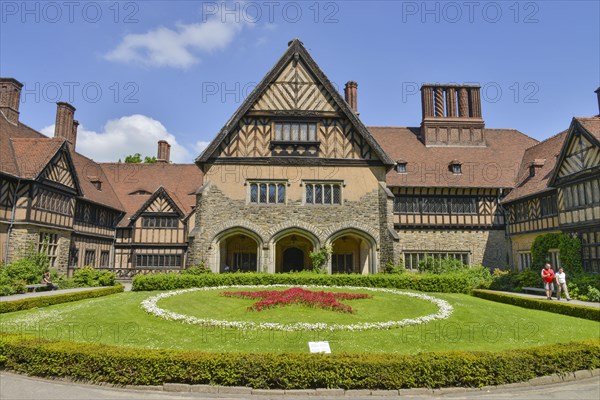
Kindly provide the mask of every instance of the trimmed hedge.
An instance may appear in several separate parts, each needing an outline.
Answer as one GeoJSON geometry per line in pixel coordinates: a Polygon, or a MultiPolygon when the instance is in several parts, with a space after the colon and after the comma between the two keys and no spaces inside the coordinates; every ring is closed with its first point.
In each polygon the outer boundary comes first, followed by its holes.
{"type": "Polygon", "coordinates": [[[158,385],[166,383],[207,384],[215,385],[281,389],[332,388],[355,389],[394,389],[420,387],[443,387],[452,386],[475,387],[512,383],[555,373],[564,374],[578,370],[600,368],[600,341],[575,342],[553,347],[551,352],[547,346],[498,352],[445,352],[410,355],[384,354],[342,354],[211,353],[129,348],[81,343],[43,341],[16,335],[0,335],[0,353],[4,368],[32,375],[65,377],[126,385],[158,385]]]}
{"type": "Polygon", "coordinates": [[[206,287],[236,285],[264,285],[279,284],[302,285],[341,286],[356,286],[407,289],[428,292],[455,293],[469,293],[474,288],[488,286],[492,278],[487,271],[482,269],[473,269],[465,271],[445,274],[416,274],[412,273],[398,274],[376,274],[372,275],[344,274],[333,275],[309,273],[287,273],[277,274],[255,273],[241,273],[207,274],[196,275],[173,273],[163,273],[134,276],[132,290],[137,291],[170,290],[197,287],[206,287]]]}
{"type": "Polygon", "coordinates": [[[560,302],[545,300],[540,300],[526,297],[507,294],[484,290],[473,290],[472,295],[484,299],[514,305],[525,308],[541,310],[600,322],[600,308],[596,308],[560,302]]]}
{"type": "Polygon", "coordinates": [[[122,285],[109,287],[100,289],[83,291],[72,293],[59,294],[52,296],[46,296],[34,297],[17,300],[0,302],[0,314],[5,313],[47,306],[86,299],[100,297],[116,293],[123,292],[124,288],[122,285]]]}

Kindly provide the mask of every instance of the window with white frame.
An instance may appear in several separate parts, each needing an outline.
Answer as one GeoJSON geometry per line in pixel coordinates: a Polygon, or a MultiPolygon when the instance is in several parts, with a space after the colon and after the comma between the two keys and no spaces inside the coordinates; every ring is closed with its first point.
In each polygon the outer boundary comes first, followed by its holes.
{"type": "Polygon", "coordinates": [[[87,249],[85,250],[84,261],[84,266],[90,266],[95,267],[95,261],[96,251],[92,249],[87,249]]]}
{"type": "Polygon", "coordinates": [[[332,269],[332,273],[352,273],[357,271],[354,271],[353,257],[353,253],[334,253],[331,257],[332,269]]]}
{"type": "Polygon", "coordinates": [[[520,252],[519,255],[519,268],[520,270],[524,270],[531,267],[532,263],[532,259],[531,252],[527,251],[528,252],[520,252]]]}
{"type": "Polygon", "coordinates": [[[317,141],[317,134],[316,136],[317,127],[316,123],[294,122],[275,122],[275,131],[274,140],[279,141],[307,142],[313,142],[317,141]]]}
{"type": "Polygon", "coordinates": [[[419,262],[424,260],[428,257],[432,257],[439,260],[448,258],[455,259],[462,261],[465,265],[470,265],[470,252],[452,252],[434,251],[430,252],[420,251],[411,252],[413,251],[408,251],[403,253],[404,257],[404,265],[407,270],[411,270],[415,271],[419,269],[419,262]]]}
{"type": "Polygon", "coordinates": [[[249,182],[249,202],[252,204],[285,204],[286,188],[286,184],[283,182],[249,182]]]}
{"type": "Polygon", "coordinates": [[[39,235],[38,250],[39,252],[47,254],[49,261],[49,266],[54,267],[56,263],[56,260],[58,252],[58,234],[41,232],[39,235]]]}
{"type": "Polygon", "coordinates": [[[306,204],[340,205],[342,204],[342,183],[315,183],[311,182],[309,183],[305,183],[305,200],[306,204]]]}
{"type": "Polygon", "coordinates": [[[548,252],[547,258],[547,262],[551,265],[553,270],[557,270],[561,267],[560,260],[560,253],[558,249],[550,249],[548,252]]]}

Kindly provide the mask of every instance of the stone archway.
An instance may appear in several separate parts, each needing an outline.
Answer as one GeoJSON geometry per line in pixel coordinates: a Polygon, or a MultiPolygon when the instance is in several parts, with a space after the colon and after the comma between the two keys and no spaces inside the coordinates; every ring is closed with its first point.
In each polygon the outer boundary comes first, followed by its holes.
{"type": "Polygon", "coordinates": [[[271,241],[272,255],[272,260],[274,260],[274,272],[286,272],[299,271],[311,268],[311,262],[309,254],[319,247],[319,240],[315,235],[308,231],[298,228],[291,228],[280,232],[274,236],[271,241]]]}
{"type": "Polygon", "coordinates": [[[215,251],[213,272],[234,272],[238,271],[245,272],[256,272],[260,269],[261,261],[261,239],[256,233],[240,227],[227,230],[218,234],[215,240],[215,251]]]}
{"type": "Polygon", "coordinates": [[[332,274],[341,273],[347,273],[368,274],[377,272],[377,248],[375,239],[369,234],[363,231],[356,229],[344,229],[331,235],[328,241],[332,244],[333,248],[330,263],[330,271],[332,274]]]}

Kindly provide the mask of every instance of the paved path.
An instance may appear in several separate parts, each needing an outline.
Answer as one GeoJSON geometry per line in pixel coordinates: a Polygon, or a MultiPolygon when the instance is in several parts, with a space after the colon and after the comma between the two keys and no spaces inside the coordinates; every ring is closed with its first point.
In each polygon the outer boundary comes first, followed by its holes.
{"type": "Polygon", "coordinates": [[[568,304],[572,304],[593,307],[600,308],[600,302],[592,302],[576,300],[567,301],[564,299],[557,301],[555,296],[552,300],[544,300],[546,299],[545,295],[540,295],[520,293],[509,292],[490,290],[490,292],[494,292],[499,293],[512,295],[540,300],[550,301],[568,304]]]}
{"type": "MultiPolygon", "coordinates": [[[[80,288],[64,289],[52,291],[31,292],[6,296],[0,296],[0,302],[6,301],[19,300],[27,298],[40,297],[48,296],[52,296],[60,294],[73,293],[84,291],[101,289],[107,287],[86,287],[84,288],[80,288]]],[[[124,282],[120,283],[124,286],[124,291],[130,291],[132,286],[131,282],[124,282]]]]}
{"type": "MultiPolygon", "coordinates": [[[[167,400],[184,399],[250,399],[255,400],[278,399],[297,399],[302,400],[315,399],[315,396],[289,396],[273,395],[269,396],[255,395],[236,395],[193,393],[171,393],[155,391],[143,391],[57,381],[46,380],[3,372],[0,375],[0,400],[32,400],[36,399],[51,400],[116,400],[143,399],[148,400],[163,399],[167,400]]],[[[443,395],[412,395],[404,397],[417,400],[443,399],[468,400],[480,399],[503,400],[598,400],[600,396],[600,377],[595,377],[582,380],[549,385],[519,388],[500,388],[490,391],[473,391],[465,393],[451,393],[443,395]]],[[[372,400],[392,397],[382,397],[367,396],[363,397],[351,397],[355,399],[372,400]]],[[[322,397],[317,398],[332,399],[341,397],[322,397]]]]}

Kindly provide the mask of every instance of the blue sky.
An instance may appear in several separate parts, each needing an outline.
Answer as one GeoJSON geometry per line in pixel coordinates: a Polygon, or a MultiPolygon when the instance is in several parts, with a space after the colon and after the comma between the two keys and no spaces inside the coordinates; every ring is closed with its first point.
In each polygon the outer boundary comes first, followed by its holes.
{"type": "Polygon", "coordinates": [[[365,1],[225,2],[173,1],[44,2],[1,1],[0,6],[0,76],[16,78],[25,84],[21,100],[21,122],[52,134],[56,101],[68,101],[77,108],[76,117],[81,124],[77,150],[99,161],[115,160],[135,151],[154,156],[158,139],[167,139],[173,144],[172,159],[178,162],[191,162],[227,121],[246,96],[285,51],[289,40],[298,36],[333,83],[341,89],[347,80],[357,80],[360,117],[367,126],[418,126],[421,118],[419,87],[424,82],[479,83],[482,87],[482,109],[487,128],[514,128],[541,140],[566,128],[573,116],[598,115],[598,103],[593,92],[600,84],[600,1],[512,1],[365,1]]]}

